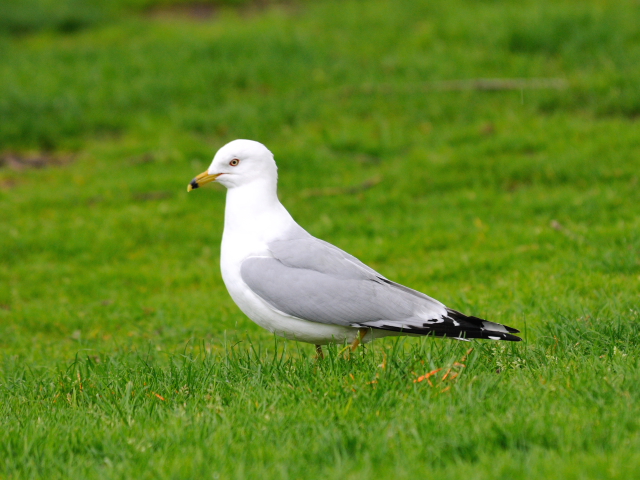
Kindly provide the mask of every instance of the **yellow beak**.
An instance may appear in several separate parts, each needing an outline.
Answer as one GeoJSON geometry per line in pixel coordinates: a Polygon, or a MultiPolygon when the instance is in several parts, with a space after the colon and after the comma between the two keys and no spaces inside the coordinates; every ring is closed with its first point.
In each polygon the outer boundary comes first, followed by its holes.
{"type": "Polygon", "coordinates": [[[187,192],[189,192],[193,189],[199,188],[201,186],[216,180],[221,174],[210,174],[206,171],[194,177],[187,187],[187,192]]]}

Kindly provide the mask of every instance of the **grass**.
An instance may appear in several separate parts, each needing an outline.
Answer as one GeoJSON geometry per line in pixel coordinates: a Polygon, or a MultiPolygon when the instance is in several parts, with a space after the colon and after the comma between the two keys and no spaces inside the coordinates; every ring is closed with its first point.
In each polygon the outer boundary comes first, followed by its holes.
{"type": "Polygon", "coordinates": [[[634,2],[448,2],[328,1],[235,6],[238,2],[215,3],[210,17],[194,17],[172,2],[115,0],[101,4],[35,1],[2,3],[0,26],[0,478],[320,478],[631,478],[640,467],[640,364],[640,220],[638,115],[640,111],[638,5],[634,2]],[[345,360],[332,348],[325,362],[315,363],[311,346],[276,340],[242,315],[224,290],[218,264],[225,193],[211,188],[185,195],[186,182],[206,168],[217,147],[234,138],[252,138],[268,144],[280,166],[280,197],[298,221],[313,234],[346,249],[390,278],[431,294],[451,307],[525,330],[526,341],[516,345],[475,342],[471,345],[430,339],[385,339],[345,360]],[[567,88],[461,89],[446,82],[481,78],[561,78],[567,88]]]}
{"type": "Polygon", "coordinates": [[[465,361],[465,367],[453,367],[457,377],[443,378],[447,368],[463,358],[467,345],[427,340],[386,344],[384,349],[367,350],[348,361],[337,358],[336,347],[320,365],[298,352],[251,349],[241,344],[221,352],[208,352],[205,344],[162,359],[154,349],[131,353],[111,352],[104,358],[82,355],[66,367],[33,371],[21,364],[4,365],[13,374],[6,378],[5,389],[11,396],[5,408],[22,420],[6,426],[2,445],[5,469],[49,476],[129,478],[136,471],[144,478],[211,476],[223,478],[270,477],[314,478],[321,475],[363,478],[374,476],[425,477],[461,476],[510,478],[543,475],[549,478],[584,478],[586,467],[594,477],[630,475],[638,466],[638,420],[634,400],[638,396],[637,349],[624,353],[616,348],[638,340],[637,331],[619,324],[614,332],[607,329],[589,334],[586,327],[522,350],[501,344],[478,344],[465,361]],[[445,367],[427,381],[417,382],[418,374],[445,367]],[[623,342],[612,341],[610,333],[622,334],[623,342]],[[582,469],[571,463],[583,461],[582,469]]]}

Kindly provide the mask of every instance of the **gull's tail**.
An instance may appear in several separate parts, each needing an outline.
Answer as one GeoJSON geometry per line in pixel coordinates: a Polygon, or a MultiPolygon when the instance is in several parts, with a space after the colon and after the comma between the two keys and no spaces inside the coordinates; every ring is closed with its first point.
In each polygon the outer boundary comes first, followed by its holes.
{"type": "Polygon", "coordinates": [[[430,335],[465,340],[475,338],[495,340],[521,341],[521,338],[512,333],[520,333],[517,329],[472,316],[468,316],[458,311],[446,308],[447,315],[435,321],[431,321],[418,324],[411,322],[401,326],[396,322],[388,322],[380,321],[368,323],[363,323],[357,326],[400,332],[411,335],[430,335]]]}

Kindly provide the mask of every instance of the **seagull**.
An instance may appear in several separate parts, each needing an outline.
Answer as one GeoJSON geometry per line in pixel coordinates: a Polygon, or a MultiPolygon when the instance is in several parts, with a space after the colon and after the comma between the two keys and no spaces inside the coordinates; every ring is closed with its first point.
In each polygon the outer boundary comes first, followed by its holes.
{"type": "Polygon", "coordinates": [[[277,198],[277,167],[272,153],[260,142],[239,139],[228,143],[217,151],[208,170],[195,177],[186,188],[188,192],[214,181],[227,188],[220,263],[222,278],[231,297],[243,313],[260,326],[282,337],[315,345],[317,356],[322,359],[322,345],[347,342],[353,351],[361,344],[377,338],[394,335],[429,335],[460,340],[481,339],[520,341],[517,329],[461,313],[422,293],[390,280],[339,248],[311,235],[296,222],[277,198]]]}

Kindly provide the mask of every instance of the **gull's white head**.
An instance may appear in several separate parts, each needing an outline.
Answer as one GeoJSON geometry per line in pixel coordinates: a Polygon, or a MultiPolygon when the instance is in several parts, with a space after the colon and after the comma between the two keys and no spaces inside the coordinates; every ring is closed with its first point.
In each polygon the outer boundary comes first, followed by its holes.
{"type": "Polygon", "coordinates": [[[207,171],[199,175],[192,180],[186,190],[190,191],[212,181],[216,181],[228,188],[232,188],[248,184],[258,180],[277,182],[277,167],[272,153],[261,143],[250,140],[235,140],[221,147],[215,155],[211,164],[207,171]]]}

